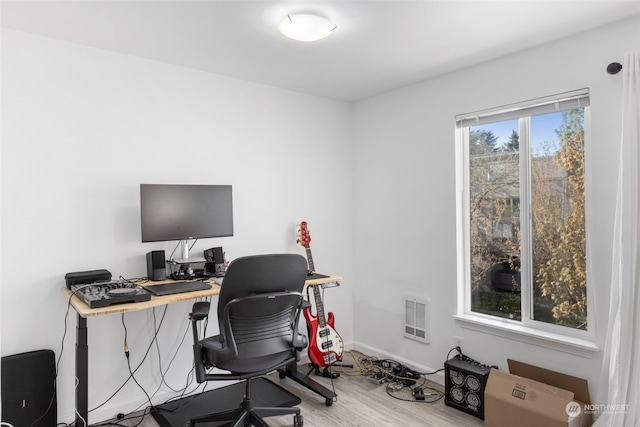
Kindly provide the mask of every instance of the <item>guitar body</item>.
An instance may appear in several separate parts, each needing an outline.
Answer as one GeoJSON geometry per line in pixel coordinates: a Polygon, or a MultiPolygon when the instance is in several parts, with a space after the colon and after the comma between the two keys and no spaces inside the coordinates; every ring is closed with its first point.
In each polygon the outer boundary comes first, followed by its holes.
{"type": "Polygon", "coordinates": [[[310,360],[314,365],[322,367],[328,366],[334,363],[341,358],[343,351],[343,340],[334,328],[334,314],[329,311],[326,325],[321,327],[317,316],[311,315],[311,308],[304,308],[303,314],[309,326],[310,331],[309,334],[310,341],[308,349],[308,355],[310,360]]]}
{"type": "MultiPolygon", "coordinates": [[[[334,314],[331,312],[325,317],[323,304],[318,285],[312,285],[315,303],[316,315],[313,315],[310,308],[304,308],[303,313],[309,327],[309,342],[308,353],[311,363],[320,367],[325,367],[333,364],[341,358],[343,351],[343,342],[340,336],[334,328],[334,314]]],[[[298,232],[299,236],[298,243],[305,247],[310,273],[315,272],[315,268],[310,248],[310,244],[311,238],[307,226],[307,222],[301,222],[298,232]]]]}

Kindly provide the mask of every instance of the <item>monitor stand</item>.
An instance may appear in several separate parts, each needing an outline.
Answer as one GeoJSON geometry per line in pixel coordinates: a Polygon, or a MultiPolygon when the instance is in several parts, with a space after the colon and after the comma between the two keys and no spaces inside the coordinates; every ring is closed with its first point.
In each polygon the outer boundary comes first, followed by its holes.
{"type": "Polygon", "coordinates": [[[189,246],[188,239],[180,240],[181,250],[181,254],[182,258],[174,260],[178,264],[204,263],[206,262],[205,257],[193,257],[193,258],[189,256],[189,246]]]}

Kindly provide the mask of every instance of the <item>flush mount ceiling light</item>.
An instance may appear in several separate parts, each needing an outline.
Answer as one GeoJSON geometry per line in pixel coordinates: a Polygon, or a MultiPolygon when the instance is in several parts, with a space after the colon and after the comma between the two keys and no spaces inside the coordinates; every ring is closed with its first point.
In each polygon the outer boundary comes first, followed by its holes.
{"type": "Polygon", "coordinates": [[[316,41],[329,36],[337,26],[325,18],[314,14],[306,13],[289,14],[278,26],[279,31],[286,36],[295,40],[307,42],[316,41]]]}

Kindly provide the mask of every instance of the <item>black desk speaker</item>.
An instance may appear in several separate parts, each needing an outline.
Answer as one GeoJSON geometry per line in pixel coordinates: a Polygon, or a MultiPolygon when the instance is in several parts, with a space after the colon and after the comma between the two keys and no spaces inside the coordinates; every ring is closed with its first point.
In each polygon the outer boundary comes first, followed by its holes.
{"type": "Polygon", "coordinates": [[[166,280],[166,267],[165,254],[164,250],[159,250],[157,251],[152,251],[147,253],[147,271],[149,280],[155,281],[166,280]]]}
{"type": "Polygon", "coordinates": [[[211,248],[204,251],[204,256],[206,260],[205,268],[208,273],[212,273],[214,275],[220,276],[224,275],[225,269],[225,265],[224,252],[222,247],[214,247],[216,248],[211,248]]]}
{"type": "Polygon", "coordinates": [[[54,352],[50,350],[40,350],[31,352],[2,357],[1,366],[2,422],[8,423],[16,427],[21,426],[46,427],[57,427],[57,416],[55,360],[54,352]]]}

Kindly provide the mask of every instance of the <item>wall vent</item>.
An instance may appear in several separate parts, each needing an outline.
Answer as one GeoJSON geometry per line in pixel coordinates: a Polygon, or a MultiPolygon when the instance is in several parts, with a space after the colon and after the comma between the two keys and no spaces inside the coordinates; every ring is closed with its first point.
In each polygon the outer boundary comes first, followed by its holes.
{"type": "Polygon", "coordinates": [[[404,299],[404,336],[408,338],[420,341],[426,343],[430,343],[429,321],[430,317],[430,300],[428,299],[405,296],[404,299]]]}

